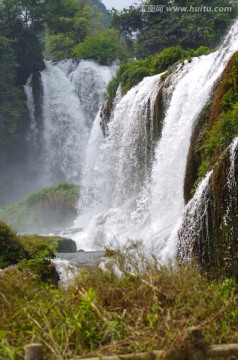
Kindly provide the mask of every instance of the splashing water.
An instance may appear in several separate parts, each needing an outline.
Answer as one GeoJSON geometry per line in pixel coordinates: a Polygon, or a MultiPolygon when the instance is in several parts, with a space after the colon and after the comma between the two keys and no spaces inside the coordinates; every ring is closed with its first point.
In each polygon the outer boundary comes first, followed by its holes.
{"type": "Polygon", "coordinates": [[[52,264],[54,264],[55,267],[57,272],[58,272],[60,283],[63,286],[67,286],[74,280],[75,276],[79,273],[79,269],[74,265],[68,261],[57,258],[51,260],[52,264]]]}

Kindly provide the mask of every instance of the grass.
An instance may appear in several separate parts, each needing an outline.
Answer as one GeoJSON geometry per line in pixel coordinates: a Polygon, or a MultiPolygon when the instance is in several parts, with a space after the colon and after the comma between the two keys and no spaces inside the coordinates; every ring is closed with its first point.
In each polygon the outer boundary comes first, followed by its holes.
{"type": "Polygon", "coordinates": [[[117,252],[113,258],[107,259],[107,272],[96,266],[92,268],[82,270],[79,276],[66,288],[60,288],[37,282],[28,269],[22,271],[11,269],[0,273],[0,309],[2,315],[0,319],[0,359],[23,359],[23,345],[33,341],[44,343],[45,359],[68,359],[72,357],[85,355],[92,356],[103,354],[138,352],[146,350],[180,348],[186,346],[187,327],[200,326],[207,342],[213,344],[238,342],[238,291],[237,284],[232,280],[211,281],[195,267],[185,264],[159,269],[155,261],[150,260],[127,249],[127,256],[117,252]]]}

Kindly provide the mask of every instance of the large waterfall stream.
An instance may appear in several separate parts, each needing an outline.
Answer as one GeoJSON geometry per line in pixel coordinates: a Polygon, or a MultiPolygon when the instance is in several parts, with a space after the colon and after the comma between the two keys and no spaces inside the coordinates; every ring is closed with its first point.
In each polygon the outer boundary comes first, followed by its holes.
{"type": "Polygon", "coordinates": [[[238,22],[231,29],[220,50],[207,56],[203,56],[179,66],[166,81],[166,85],[163,90],[163,97],[166,102],[166,112],[163,123],[162,133],[158,142],[153,144],[155,157],[152,166],[148,166],[151,154],[148,154],[148,141],[153,141],[150,137],[148,131],[153,131],[153,119],[154,103],[161,84],[160,75],[146,78],[123,97],[116,102],[108,127],[108,136],[104,139],[100,127],[100,116],[96,118],[87,150],[88,159],[84,176],[85,186],[89,186],[90,192],[86,191],[84,199],[79,203],[80,214],[74,226],[84,227],[84,233],[74,236],[80,247],[102,248],[106,244],[110,246],[123,245],[130,239],[143,241],[145,250],[158,256],[163,261],[175,256],[177,249],[178,228],[182,218],[184,207],[183,187],[187,157],[193,125],[208,100],[216,81],[222,73],[232,53],[238,49],[238,22]],[[81,207],[82,201],[85,206],[81,207]]]}
{"type": "Polygon", "coordinates": [[[57,183],[66,181],[70,182],[79,183],[81,178],[82,170],[84,164],[87,145],[93,120],[95,117],[99,107],[103,102],[103,98],[107,85],[114,75],[117,69],[116,65],[108,67],[99,65],[92,61],[83,61],[77,62],[73,60],[67,60],[53,64],[46,62],[46,68],[40,74],[39,78],[30,76],[25,87],[27,102],[31,123],[28,136],[29,140],[29,168],[31,171],[31,184],[30,188],[34,190],[57,183]]]}

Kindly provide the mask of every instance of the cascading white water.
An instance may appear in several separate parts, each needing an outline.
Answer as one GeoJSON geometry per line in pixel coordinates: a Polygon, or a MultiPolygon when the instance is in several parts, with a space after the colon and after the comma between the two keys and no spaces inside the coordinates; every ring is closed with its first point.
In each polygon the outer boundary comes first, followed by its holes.
{"type": "Polygon", "coordinates": [[[91,127],[98,111],[104,100],[104,95],[106,91],[107,86],[110,81],[115,75],[115,74],[119,66],[115,64],[110,66],[102,66],[95,62],[87,60],[83,60],[75,64],[74,60],[70,59],[70,60],[63,61],[57,64],[60,69],[65,72],[71,81],[74,85],[79,99],[84,111],[85,115],[86,122],[90,128],[91,127]]]}
{"type": "MultiPolygon", "coordinates": [[[[214,203],[214,196],[219,195],[213,192],[214,190],[211,185],[214,181],[213,176],[213,171],[210,171],[198,186],[194,196],[187,205],[184,211],[182,219],[178,227],[177,232],[179,235],[179,250],[181,258],[185,260],[191,260],[194,248],[195,246],[202,254],[202,250],[199,247],[199,242],[203,237],[203,241],[206,245],[207,249],[211,249],[210,242],[212,226],[211,220],[211,206],[216,213],[216,203],[214,203]]],[[[234,213],[233,204],[237,202],[236,189],[235,165],[238,143],[238,136],[232,142],[227,150],[230,152],[230,166],[227,178],[227,185],[225,205],[224,208],[225,212],[220,224],[217,225],[220,229],[224,226],[229,228],[228,237],[233,238],[233,228],[234,224],[231,220],[231,213],[234,213]]]]}
{"type": "Polygon", "coordinates": [[[43,133],[45,156],[44,165],[45,169],[44,174],[50,174],[53,178],[48,180],[50,182],[54,181],[54,178],[71,182],[78,182],[85,155],[85,151],[88,139],[88,133],[86,125],[84,113],[73,85],[70,81],[60,69],[46,62],[46,69],[41,74],[41,79],[43,87],[43,133]]]}
{"type": "Polygon", "coordinates": [[[229,228],[231,235],[233,231],[233,224],[230,223],[230,216],[233,210],[234,203],[238,202],[237,201],[236,194],[236,183],[235,164],[237,155],[238,143],[238,137],[236,137],[232,142],[230,146],[230,167],[229,172],[227,178],[227,185],[228,195],[226,201],[227,205],[226,206],[226,212],[223,218],[224,224],[229,228]]]}
{"type": "Polygon", "coordinates": [[[229,190],[230,192],[236,183],[235,176],[235,162],[237,153],[238,143],[238,137],[236,137],[233,141],[230,148],[230,168],[228,176],[228,181],[227,181],[229,190]]]}
{"type": "MultiPolygon", "coordinates": [[[[96,152],[92,149],[88,149],[88,153],[98,155],[89,166],[93,180],[88,185],[96,190],[96,201],[92,214],[92,219],[85,232],[84,241],[88,241],[95,246],[103,246],[104,242],[123,243],[130,239],[143,239],[145,248],[156,253],[163,261],[175,255],[177,242],[177,225],[181,220],[184,208],[183,188],[187,156],[193,124],[208,100],[214,85],[224,69],[228,60],[234,51],[238,49],[238,22],[233,26],[220,51],[212,54],[193,59],[191,63],[180,65],[168,81],[169,87],[165,90],[165,96],[169,101],[164,121],[162,134],[155,152],[155,159],[152,169],[151,176],[144,176],[144,167],[147,147],[144,130],[148,119],[153,117],[152,110],[158,87],[160,75],[144,79],[139,85],[129,91],[116,106],[109,124],[108,137],[104,140],[100,133],[98,117],[93,132],[93,141],[88,142],[92,146],[97,146],[96,152]],[[150,98],[150,105],[148,114],[148,103],[150,98]],[[98,133],[99,139],[94,136],[98,133]]],[[[84,217],[79,217],[77,224],[82,224],[81,219],[84,217]]]]}
{"type": "Polygon", "coordinates": [[[35,184],[35,189],[64,181],[79,183],[84,161],[91,124],[103,100],[104,93],[107,85],[114,75],[117,69],[116,65],[108,67],[100,65],[92,61],[83,61],[77,62],[73,60],[68,60],[53,64],[46,62],[46,68],[41,73],[36,87],[36,80],[34,85],[32,74],[29,78],[25,87],[25,91],[31,123],[29,131],[29,160],[31,172],[31,183],[35,184]]]}
{"type": "MultiPolygon", "coordinates": [[[[198,186],[196,191],[193,197],[189,202],[185,208],[181,222],[178,226],[177,229],[181,239],[180,244],[180,255],[183,260],[187,261],[191,260],[194,244],[201,233],[203,229],[204,225],[208,223],[208,207],[210,199],[211,191],[210,183],[212,177],[213,171],[210,171],[201,182],[198,186]]],[[[206,231],[208,231],[208,226],[206,226],[206,231]]],[[[207,233],[207,240],[209,237],[207,233]]]]}

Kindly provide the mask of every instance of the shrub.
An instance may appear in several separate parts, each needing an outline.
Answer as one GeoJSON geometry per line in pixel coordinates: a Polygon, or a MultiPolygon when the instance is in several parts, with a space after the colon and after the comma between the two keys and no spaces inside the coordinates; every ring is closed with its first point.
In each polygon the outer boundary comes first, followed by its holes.
{"type": "Polygon", "coordinates": [[[170,47],[165,49],[160,53],[154,56],[152,61],[152,65],[154,73],[160,73],[164,71],[170,66],[177,62],[179,60],[186,58],[189,54],[179,46],[175,46],[177,47],[170,47]]]}
{"type": "Polygon", "coordinates": [[[59,281],[59,276],[55,266],[49,259],[43,258],[35,258],[37,259],[26,260],[22,260],[18,265],[18,269],[23,272],[28,271],[31,273],[35,280],[39,281],[41,284],[41,282],[46,283],[57,286],[59,281]]]}
{"type": "MultiPolygon", "coordinates": [[[[201,47],[196,50],[190,49],[185,51],[179,45],[174,47],[170,47],[165,49],[161,52],[153,56],[149,56],[142,60],[138,60],[126,63],[122,63],[118,71],[116,76],[109,84],[107,88],[108,96],[111,99],[113,99],[116,93],[118,87],[121,82],[122,88],[122,92],[125,93],[131,88],[139,83],[145,76],[149,76],[161,73],[166,70],[177,62],[194,56],[198,56],[209,53],[209,49],[205,47],[201,47]]],[[[162,79],[165,79],[165,75],[162,79]]]]}
{"type": "Polygon", "coordinates": [[[2,268],[15,264],[22,259],[28,256],[28,253],[22,244],[20,243],[18,238],[16,234],[8,225],[1,221],[0,222],[0,268],[2,268]]]}

